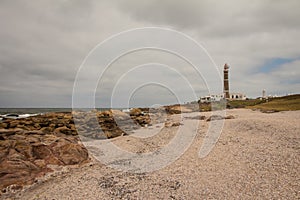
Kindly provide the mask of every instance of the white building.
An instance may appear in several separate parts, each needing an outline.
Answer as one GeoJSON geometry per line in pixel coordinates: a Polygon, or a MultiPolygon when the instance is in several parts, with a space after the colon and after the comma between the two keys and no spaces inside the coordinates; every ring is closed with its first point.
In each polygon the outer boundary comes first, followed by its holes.
{"type": "Polygon", "coordinates": [[[230,93],[230,97],[229,100],[246,100],[246,95],[241,93],[230,93]]]}
{"type": "MultiPolygon", "coordinates": [[[[202,97],[200,97],[200,102],[202,103],[206,103],[219,101],[225,98],[225,95],[223,94],[217,94],[219,95],[211,94],[213,95],[209,95],[202,97]]],[[[229,96],[229,100],[246,100],[246,98],[247,98],[245,94],[239,93],[230,93],[229,96]]]]}
{"type": "Polygon", "coordinates": [[[224,99],[224,94],[217,95],[211,94],[213,95],[209,95],[202,97],[200,97],[200,102],[203,103],[213,102],[220,101],[222,99],[224,99]]]}

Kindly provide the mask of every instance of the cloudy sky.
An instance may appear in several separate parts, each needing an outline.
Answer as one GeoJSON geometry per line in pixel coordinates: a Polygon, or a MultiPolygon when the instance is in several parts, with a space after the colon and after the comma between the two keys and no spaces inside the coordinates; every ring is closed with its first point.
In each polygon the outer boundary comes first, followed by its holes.
{"type": "MultiPolygon", "coordinates": [[[[158,27],[172,29],[187,35],[202,45],[212,58],[221,74],[224,63],[228,63],[230,67],[230,91],[245,93],[249,97],[259,97],[263,88],[270,94],[283,95],[293,93],[300,93],[300,0],[273,0],[233,1],[166,0],[162,1],[156,0],[143,1],[139,0],[118,1],[114,0],[101,1],[97,0],[63,0],[59,1],[53,0],[30,1],[14,0],[0,0],[0,107],[70,107],[72,103],[72,95],[74,82],[81,65],[91,50],[111,36],[130,29],[149,27],[158,27]]],[[[179,80],[182,74],[187,76],[182,83],[187,79],[192,85],[197,96],[204,95],[208,93],[204,80],[195,77],[187,64],[177,57],[166,52],[146,50],[126,55],[114,63],[100,80],[95,95],[96,106],[109,106],[112,101],[115,106],[124,106],[124,102],[134,106],[175,103],[179,93],[185,97],[182,101],[193,100],[193,95],[185,94],[188,90],[179,80]],[[177,84],[167,85],[158,80],[166,80],[177,84]],[[126,92],[130,93],[129,98],[122,98],[126,92]],[[134,71],[129,66],[141,66],[134,71]],[[156,77],[151,85],[149,77],[156,77]],[[114,87],[118,95],[111,95],[114,87]],[[140,82],[147,79],[148,84],[140,82]],[[160,64],[146,64],[151,62],[160,64]],[[175,70],[170,69],[171,65],[175,70]]],[[[122,47],[123,43],[115,44],[115,50],[122,47]]],[[[182,46],[179,41],[175,45],[182,46]]],[[[86,88],[87,91],[94,88],[86,88]]]]}

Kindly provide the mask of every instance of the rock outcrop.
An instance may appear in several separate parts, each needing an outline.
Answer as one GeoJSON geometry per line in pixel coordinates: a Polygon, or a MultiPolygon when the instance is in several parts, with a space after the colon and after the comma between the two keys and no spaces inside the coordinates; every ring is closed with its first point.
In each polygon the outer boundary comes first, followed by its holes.
{"type": "MultiPolygon", "coordinates": [[[[72,165],[79,164],[89,161],[89,156],[87,150],[81,143],[78,131],[80,132],[81,139],[89,138],[94,139],[108,139],[123,135],[141,127],[146,127],[158,122],[162,118],[161,109],[152,109],[150,114],[148,108],[136,108],[127,113],[122,112],[118,110],[109,110],[100,112],[96,111],[86,112],[75,111],[72,113],[49,113],[41,115],[18,119],[4,118],[0,122],[0,191],[8,186],[13,185],[18,188],[26,184],[32,183],[37,177],[42,176],[46,173],[52,171],[51,165],[72,165]],[[156,118],[152,116],[157,114],[156,118]]],[[[176,106],[165,108],[164,113],[171,114],[177,114],[181,112],[183,108],[176,106]]],[[[179,126],[180,124],[173,123],[172,126],[179,126]]],[[[184,112],[190,112],[185,109],[184,112]]]]}
{"type": "Polygon", "coordinates": [[[22,187],[22,185],[31,183],[38,177],[43,175],[53,170],[47,165],[70,165],[79,164],[88,161],[88,152],[79,142],[78,137],[75,137],[67,135],[61,136],[63,135],[47,134],[43,131],[35,130],[30,131],[17,128],[13,129],[0,129],[0,190],[12,184],[22,187]]]}

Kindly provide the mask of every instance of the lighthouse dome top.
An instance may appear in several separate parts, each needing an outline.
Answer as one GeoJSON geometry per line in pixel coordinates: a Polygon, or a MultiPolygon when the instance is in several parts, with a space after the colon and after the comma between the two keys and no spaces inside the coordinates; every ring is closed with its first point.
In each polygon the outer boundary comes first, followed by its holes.
{"type": "Polygon", "coordinates": [[[229,65],[226,63],[225,62],[224,69],[229,69],[229,65]]]}

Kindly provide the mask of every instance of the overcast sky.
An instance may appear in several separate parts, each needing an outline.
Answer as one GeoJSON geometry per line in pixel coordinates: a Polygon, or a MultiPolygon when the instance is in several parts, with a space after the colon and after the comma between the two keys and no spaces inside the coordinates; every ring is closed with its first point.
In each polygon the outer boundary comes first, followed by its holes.
{"type": "MultiPolygon", "coordinates": [[[[103,1],[95,0],[90,1],[82,0],[44,0],[38,1],[0,0],[0,107],[70,107],[72,103],[72,94],[74,81],[79,68],[90,51],[97,45],[113,35],[133,28],[154,27],[169,28],[183,33],[193,38],[205,48],[214,61],[221,73],[225,63],[230,64],[230,91],[244,93],[249,97],[259,97],[263,88],[269,94],[285,95],[291,93],[300,93],[300,1],[296,0],[218,1],[180,0],[151,0],[147,1],[135,0],[122,1],[112,0],[103,1]]],[[[172,88],[157,84],[150,84],[143,86],[140,80],[150,76],[155,77],[157,83],[159,78],[174,82],[179,73],[164,66],[168,65],[187,72],[188,67],[179,59],[162,52],[148,51],[136,52],[121,59],[113,65],[105,78],[99,82],[99,87],[96,92],[96,106],[109,106],[110,102],[114,100],[116,106],[124,106],[123,92],[113,98],[110,93],[101,88],[114,88],[118,82],[122,88],[132,88],[129,105],[134,106],[175,103],[177,98],[174,92],[185,94],[186,88],[179,84],[172,88]],[[163,62],[164,65],[145,65],[145,69],[136,71],[126,76],[122,66],[135,66],[151,62],[151,58],[155,58],[153,62],[163,62]]],[[[186,78],[192,83],[197,95],[204,95],[208,94],[203,80],[194,78],[191,74],[186,78]]],[[[184,101],[193,100],[191,95],[186,94],[184,101]]]]}

